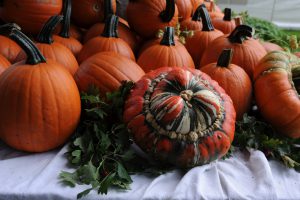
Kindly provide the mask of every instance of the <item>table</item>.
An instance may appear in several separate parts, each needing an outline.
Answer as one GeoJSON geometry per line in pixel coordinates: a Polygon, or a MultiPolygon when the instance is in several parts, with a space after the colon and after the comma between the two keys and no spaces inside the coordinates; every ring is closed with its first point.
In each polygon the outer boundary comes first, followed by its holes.
{"type": "MultiPolygon", "coordinates": [[[[251,150],[250,153],[236,151],[231,158],[214,162],[210,164],[191,169],[188,173],[184,174],[179,170],[175,170],[160,176],[154,178],[143,175],[132,175],[133,182],[131,186],[131,190],[126,191],[114,189],[110,189],[108,195],[98,195],[95,190],[83,199],[95,200],[102,199],[176,199],[290,199],[300,199],[300,174],[292,169],[288,169],[280,163],[275,161],[268,161],[262,152],[251,150]]],[[[13,150],[0,142],[0,200],[13,200],[19,199],[38,200],[55,200],[59,199],[66,200],[76,199],[76,194],[88,188],[88,186],[82,185],[73,188],[63,185],[57,177],[62,170],[71,172],[75,169],[68,167],[65,153],[67,150],[67,145],[59,149],[44,153],[36,154],[29,154],[13,150]]]]}

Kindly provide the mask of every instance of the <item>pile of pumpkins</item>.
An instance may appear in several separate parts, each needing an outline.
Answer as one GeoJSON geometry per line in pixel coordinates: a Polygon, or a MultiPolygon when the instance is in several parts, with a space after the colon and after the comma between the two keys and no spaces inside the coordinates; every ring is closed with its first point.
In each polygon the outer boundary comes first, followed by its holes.
{"type": "Polygon", "coordinates": [[[241,18],[232,19],[231,9],[226,8],[223,13],[213,0],[129,0],[126,10],[126,20],[116,15],[117,0],[4,0],[0,9],[0,16],[3,24],[0,28],[0,139],[15,149],[31,152],[41,152],[50,150],[64,144],[76,128],[80,119],[81,108],[80,93],[88,90],[91,85],[97,86],[102,94],[117,90],[123,80],[130,80],[136,82],[126,102],[124,110],[124,120],[127,124],[135,142],[146,152],[160,159],[182,167],[189,167],[206,163],[219,158],[226,154],[234,137],[235,121],[241,119],[255,101],[263,117],[273,125],[280,133],[293,138],[300,138],[300,105],[299,92],[300,62],[297,57],[285,52],[277,45],[260,41],[253,38],[254,29],[242,23],[241,18]],[[183,44],[177,33],[181,31],[192,31],[183,44]],[[163,37],[157,37],[158,30],[163,30],[163,37]]]}

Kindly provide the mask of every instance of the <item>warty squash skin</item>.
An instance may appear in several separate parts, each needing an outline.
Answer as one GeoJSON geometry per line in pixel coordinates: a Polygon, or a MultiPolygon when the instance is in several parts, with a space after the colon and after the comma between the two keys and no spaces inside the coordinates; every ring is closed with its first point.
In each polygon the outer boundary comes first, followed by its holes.
{"type": "Polygon", "coordinates": [[[0,138],[8,145],[18,150],[30,152],[44,152],[55,148],[65,143],[77,126],[80,118],[81,107],[79,91],[73,78],[68,71],[64,69],[61,65],[50,59],[46,60],[30,40],[16,28],[12,27],[9,35],[21,45],[28,55],[27,60],[15,64],[0,75],[0,119],[3,121],[0,124],[0,138]]]}
{"type": "Polygon", "coordinates": [[[123,117],[133,137],[134,142],[143,150],[154,158],[164,162],[168,162],[183,168],[191,167],[208,163],[225,155],[229,148],[234,136],[235,124],[235,111],[230,98],[219,85],[208,76],[200,71],[195,69],[171,68],[160,68],[147,74],[140,80],[135,85],[127,99],[125,105],[123,117]]]}
{"type": "Polygon", "coordinates": [[[267,54],[259,63],[255,69],[254,74],[254,89],[256,102],[261,113],[264,118],[283,135],[293,138],[300,138],[300,97],[299,99],[300,90],[297,91],[300,87],[299,79],[300,75],[300,59],[293,55],[282,51],[274,51],[267,54]]]}

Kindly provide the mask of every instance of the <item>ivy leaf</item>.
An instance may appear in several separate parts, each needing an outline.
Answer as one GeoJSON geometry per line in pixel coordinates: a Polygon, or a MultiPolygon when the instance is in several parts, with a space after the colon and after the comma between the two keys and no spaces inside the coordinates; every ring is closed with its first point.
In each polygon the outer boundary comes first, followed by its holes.
{"type": "Polygon", "coordinates": [[[117,173],[120,178],[125,180],[129,182],[130,184],[132,181],[132,180],[130,176],[129,177],[128,173],[121,163],[118,162],[117,165],[117,173]]]}
{"type": "Polygon", "coordinates": [[[62,182],[71,187],[75,187],[77,182],[77,178],[76,174],[64,171],[62,171],[59,176],[59,177],[62,181],[62,182]]]}

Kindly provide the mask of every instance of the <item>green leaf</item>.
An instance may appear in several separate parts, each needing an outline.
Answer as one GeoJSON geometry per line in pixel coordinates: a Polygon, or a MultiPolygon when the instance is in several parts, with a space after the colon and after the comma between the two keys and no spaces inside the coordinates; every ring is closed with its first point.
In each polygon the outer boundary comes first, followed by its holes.
{"type": "Polygon", "coordinates": [[[80,180],[82,183],[89,184],[92,182],[97,181],[99,174],[97,169],[93,164],[91,161],[87,164],[81,167],[77,170],[77,172],[80,178],[80,180]]]}
{"type": "Polygon", "coordinates": [[[72,152],[73,159],[72,162],[74,164],[78,164],[80,162],[81,158],[81,150],[76,150],[72,152]]]}
{"type": "Polygon", "coordinates": [[[83,197],[88,195],[90,192],[90,191],[94,189],[93,187],[88,189],[87,189],[82,192],[81,192],[77,194],[77,199],[79,199],[83,198],[83,197]]]}
{"type": "Polygon", "coordinates": [[[112,173],[110,174],[104,178],[102,182],[100,184],[98,191],[98,193],[105,194],[107,194],[108,189],[112,184],[115,178],[116,174],[117,173],[112,173]]]}
{"type": "Polygon", "coordinates": [[[125,180],[129,182],[130,184],[132,181],[132,180],[130,176],[128,174],[126,170],[121,163],[118,162],[117,165],[117,173],[120,178],[125,180]]]}
{"type": "Polygon", "coordinates": [[[77,182],[77,178],[76,173],[72,173],[64,171],[63,171],[59,174],[59,178],[63,181],[62,182],[71,187],[75,187],[77,182]]]}

